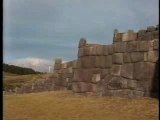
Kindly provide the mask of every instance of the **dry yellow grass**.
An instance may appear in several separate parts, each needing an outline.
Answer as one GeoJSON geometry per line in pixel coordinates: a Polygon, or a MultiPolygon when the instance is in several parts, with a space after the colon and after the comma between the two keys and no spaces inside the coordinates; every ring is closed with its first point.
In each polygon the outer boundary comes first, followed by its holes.
{"type": "Polygon", "coordinates": [[[51,92],[34,93],[19,95],[5,95],[4,98],[4,119],[7,120],[158,120],[158,112],[159,114],[158,103],[159,103],[157,99],[149,98],[126,99],[115,98],[107,97],[100,98],[96,97],[87,97],[83,96],[73,95],[72,92],[62,91],[57,92],[53,91],[51,92]]]}

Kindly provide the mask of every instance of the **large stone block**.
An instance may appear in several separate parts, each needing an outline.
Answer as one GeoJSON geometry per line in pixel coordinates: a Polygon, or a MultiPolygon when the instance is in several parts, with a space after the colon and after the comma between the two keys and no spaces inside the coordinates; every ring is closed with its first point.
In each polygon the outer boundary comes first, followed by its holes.
{"type": "Polygon", "coordinates": [[[68,68],[67,67],[67,63],[63,63],[62,65],[62,69],[68,68]]]}
{"type": "Polygon", "coordinates": [[[79,48],[85,46],[87,43],[86,39],[82,38],[81,38],[79,42],[79,48]]]}
{"type": "Polygon", "coordinates": [[[125,77],[126,78],[133,79],[133,64],[131,63],[126,63],[128,64],[123,64],[121,68],[121,76],[125,77]]]}
{"type": "Polygon", "coordinates": [[[143,39],[141,40],[153,40],[154,38],[154,33],[152,32],[146,32],[146,33],[143,39]]]}
{"type": "Polygon", "coordinates": [[[149,49],[149,45],[148,41],[139,41],[138,44],[138,51],[148,51],[149,49]]]}
{"type": "Polygon", "coordinates": [[[155,63],[145,62],[136,62],[138,63],[134,63],[134,69],[133,76],[134,78],[133,79],[139,80],[143,81],[143,80],[147,81],[148,80],[152,80],[154,78],[155,70],[155,66],[156,64],[155,63]]]}
{"type": "Polygon", "coordinates": [[[92,84],[92,92],[96,93],[99,92],[99,86],[96,84],[92,84]]]}
{"type": "Polygon", "coordinates": [[[68,69],[67,67],[67,72],[65,73],[73,73],[73,69],[74,68],[70,67],[68,69]]]}
{"type": "Polygon", "coordinates": [[[96,46],[96,55],[101,56],[99,55],[103,55],[103,46],[99,45],[100,46],[96,46]]]}
{"type": "Polygon", "coordinates": [[[101,57],[100,56],[96,56],[94,57],[95,61],[94,65],[96,68],[100,68],[101,64],[101,57]]]}
{"type": "Polygon", "coordinates": [[[54,66],[54,70],[58,70],[61,69],[61,64],[55,64],[54,66]]]}
{"type": "Polygon", "coordinates": [[[86,82],[92,82],[92,75],[93,75],[91,70],[87,69],[78,69],[74,71],[73,80],[73,81],[86,82]]]}
{"type": "Polygon", "coordinates": [[[108,54],[111,54],[112,55],[114,51],[113,50],[113,45],[108,45],[108,54]]]}
{"type": "Polygon", "coordinates": [[[124,78],[118,77],[112,77],[107,84],[107,88],[111,90],[112,89],[122,89],[127,88],[127,82],[128,80],[124,78]]]}
{"type": "Polygon", "coordinates": [[[159,55],[158,51],[149,51],[148,54],[148,61],[151,62],[157,62],[159,57],[159,55]]]}
{"type": "Polygon", "coordinates": [[[155,50],[154,49],[154,40],[150,40],[149,42],[148,40],[149,47],[149,51],[155,50]]]}
{"type": "Polygon", "coordinates": [[[113,64],[112,59],[112,55],[107,55],[109,56],[105,56],[106,62],[105,63],[105,67],[108,68],[112,67],[112,62],[113,64]]]}
{"type": "Polygon", "coordinates": [[[153,38],[154,39],[159,39],[159,31],[154,31],[152,32],[153,38]]]}
{"type": "Polygon", "coordinates": [[[137,86],[136,90],[146,92],[150,92],[151,91],[151,87],[152,87],[151,81],[147,80],[149,81],[137,81],[137,86]]]}
{"type": "Polygon", "coordinates": [[[123,64],[123,53],[114,53],[113,56],[113,63],[116,64],[123,64]]]}
{"type": "Polygon", "coordinates": [[[83,56],[88,56],[89,54],[89,49],[90,51],[89,47],[83,47],[83,56]]]}
{"type": "Polygon", "coordinates": [[[147,26],[147,32],[151,32],[156,30],[157,29],[153,26],[149,26],[148,28],[147,26]]]}
{"type": "Polygon", "coordinates": [[[103,56],[100,56],[100,62],[101,60],[100,64],[100,68],[105,68],[105,67],[106,62],[105,64],[106,60],[105,58],[107,57],[103,56]]]}
{"type": "Polygon", "coordinates": [[[155,50],[159,50],[159,39],[155,39],[153,45],[153,49],[155,50]]]}
{"type": "Polygon", "coordinates": [[[110,74],[110,69],[102,69],[101,72],[101,78],[104,79],[106,75],[110,74]]]}
{"type": "Polygon", "coordinates": [[[83,55],[84,57],[84,48],[79,48],[78,51],[78,58],[82,57],[83,55]]]}
{"type": "Polygon", "coordinates": [[[137,33],[129,32],[128,33],[124,33],[122,37],[122,41],[131,41],[134,40],[132,41],[137,40],[137,33]]]}
{"type": "Polygon", "coordinates": [[[142,52],[135,52],[131,53],[131,61],[134,62],[139,62],[144,61],[144,53],[142,52]]]}
{"type": "Polygon", "coordinates": [[[129,89],[120,89],[116,90],[107,90],[105,95],[108,96],[120,97],[125,98],[133,98],[134,96],[133,91],[129,89]]]}
{"type": "Polygon", "coordinates": [[[118,41],[122,41],[122,39],[123,33],[117,33],[115,37],[115,41],[118,42],[118,41]]]}
{"type": "Polygon", "coordinates": [[[148,52],[144,52],[144,60],[145,62],[148,61],[148,52]]]}
{"type": "Polygon", "coordinates": [[[146,34],[146,30],[139,30],[138,33],[138,40],[139,38],[140,37],[141,37],[145,35],[146,34]]]}
{"type": "Polygon", "coordinates": [[[90,83],[82,82],[73,82],[72,84],[72,88],[73,92],[81,93],[82,92],[90,92],[92,89],[92,87],[90,83]]]}
{"type": "Polygon", "coordinates": [[[88,47],[88,55],[93,56],[91,55],[96,55],[96,51],[94,51],[94,47],[90,46],[92,47],[88,47]]]}
{"type": "Polygon", "coordinates": [[[131,62],[131,58],[130,53],[123,53],[123,62],[126,63],[130,63],[131,62]]]}
{"type": "Polygon", "coordinates": [[[128,42],[117,42],[113,44],[114,50],[114,52],[119,53],[125,52],[126,51],[127,43],[128,42]]]}
{"type": "Polygon", "coordinates": [[[92,78],[92,82],[95,83],[99,82],[101,79],[101,78],[100,74],[93,74],[92,78]]]}
{"type": "Polygon", "coordinates": [[[92,68],[93,67],[95,63],[94,64],[95,60],[95,57],[93,56],[85,56],[87,57],[82,57],[81,60],[81,67],[84,68],[92,68]]]}
{"type": "Polygon", "coordinates": [[[128,80],[127,83],[127,88],[132,89],[132,90],[137,88],[137,81],[135,80],[128,80]]]}
{"type": "Polygon", "coordinates": [[[111,71],[111,75],[120,76],[121,68],[122,65],[112,65],[111,71]]]}
{"type": "Polygon", "coordinates": [[[107,74],[104,79],[104,80],[107,84],[114,76],[115,75],[107,74]]]}
{"type": "Polygon", "coordinates": [[[127,42],[127,44],[126,51],[129,52],[133,52],[138,51],[138,41],[130,41],[132,42],[127,42]]]}
{"type": "Polygon", "coordinates": [[[103,45],[103,55],[108,55],[109,53],[108,54],[109,49],[108,51],[108,45],[103,45]]]}
{"type": "Polygon", "coordinates": [[[133,93],[134,97],[144,97],[144,92],[143,91],[133,90],[133,93]]]}

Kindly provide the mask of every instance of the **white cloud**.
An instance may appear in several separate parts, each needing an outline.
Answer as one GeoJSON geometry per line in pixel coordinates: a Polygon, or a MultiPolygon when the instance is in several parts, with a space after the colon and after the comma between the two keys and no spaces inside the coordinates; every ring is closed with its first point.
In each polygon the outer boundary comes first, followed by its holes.
{"type": "Polygon", "coordinates": [[[44,59],[38,58],[29,57],[27,58],[23,58],[15,60],[12,62],[8,64],[10,64],[19,66],[24,67],[31,68],[37,71],[44,72],[48,72],[48,69],[50,65],[53,70],[54,62],[55,61],[52,61],[44,59]]]}

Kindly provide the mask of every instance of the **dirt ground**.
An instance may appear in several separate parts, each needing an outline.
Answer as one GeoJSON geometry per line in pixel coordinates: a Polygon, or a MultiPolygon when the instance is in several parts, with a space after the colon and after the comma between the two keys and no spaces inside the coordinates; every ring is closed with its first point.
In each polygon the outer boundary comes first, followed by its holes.
{"type": "Polygon", "coordinates": [[[159,103],[158,99],[150,98],[146,98],[124,99],[120,98],[102,97],[93,97],[89,96],[87,97],[73,94],[71,91],[54,91],[50,92],[47,92],[35,93],[16,95],[4,95],[3,107],[4,109],[4,115],[3,115],[5,120],[158,120],[159,116],[159,103]]]}

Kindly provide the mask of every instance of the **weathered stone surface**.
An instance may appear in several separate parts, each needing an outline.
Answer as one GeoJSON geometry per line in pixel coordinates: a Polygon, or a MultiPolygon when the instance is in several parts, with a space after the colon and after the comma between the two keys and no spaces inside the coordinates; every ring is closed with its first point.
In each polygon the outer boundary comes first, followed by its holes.
{"type": "Polygon", "coordinates": [[[133,92],[133,96],[136,97],[143,97],[144,96],[144,92],[143,91],[139,91],[135,90],[133,92]]]}
{"type": "Polygon", "coordinates": [[[122,89],[127,88],[127,82],[128,80],[124,78],[118,77],[112,77],[107,84],[107,88],[111,90],[112,88],[112,90],[115,89],[122,89]]]}
{"type": "Polygon", "coordinates": [[[112,67],[112,62],[113,64],[112,59],[112,55],[109,55],[105,57],[106,62],[105,63],[105,67],[108,68],[112,67]]]}
{"type": "Polygon", "coordinates": [[[128,41],[137,40],[137,33],[127,32],[129,33],[124,33],[122,37],[122,41],[128,41]]]}
{"type": "Polygon", "coordinates": [[[108,45],[103,45],[103,55],[108,55],[109,53],[108,54],[109,49],[108,51],[108,45]]]}
{"type": "Polygon", "coordinates": [[[138,44],[138,51],[148,51],[149,47],[149,45],[148,41],[139,41],[138,44]]]}
{"type": "Polygon", "coordinates": [[[96,56],[85,56],[87,57],[82,57],[81,60],[81,67],[84,68],[92,68],[94,65],[96,61],[94,60],[96,60],[96,56]]]}
{"type": "Polygon", "coordinates": [[[151,62],[157,62],[158,60],[159,55],[158,51],[149,51],[148,54],[148,61],[151,62]]]}
{"type": "Polygon", "coordinates": [[[113,63],[116,64],[123,64],[123,53],[114,53],[113,56],[113,63]]]}
{"type": "Polygon", "coordinates": [[[114,52],[119,53],[126,52],[127,42],[117,42],[113,44],[114,50],[114,52]]]}
{"type": "Polygon", "coordinates": [[[79,42],[79,48],[85,46],[87,42],[86,39],[82,38],[81,38],[79,42]]]}
{"type": "Polygon", "coordinates": [[[73,80],[73,81],[86,82],[92,82],[92,75],[93,75],[91,70],[87,69],[78,69],[74,71],[73,80]]]}
{"type": "Polygon", "coordinates": [[[131,58],[130,53],[123,53],[123,62],[126,63],[130,63],[131,62],[131,58]]]}
{"type": "Polygon", "coordinates": [[[150,85],[152,85],[151,82],[152,81],[147,80],[149,81],[137,81],[137,86],[136,90],[145,92],[149,92],[150,91],[152,86],[150,85]]]}
{"type": "Polygon", "coordinates": [[[95,83],[99,82],[101,79],[101,78],[100,74],[93,74],[92,78],[92,82],[95,83]]]}
{"type": "Polygon", "coordinates": [[[97,46],[96,47],[96,55],[99,55],[97,56],[102,55],[103,55],[103,46],[99,46],[101,45],[97,46]]]}
{"type": "Polygon", "coordinates": [[[138,40],[142,40],[143,42],[144,40],[151,40],[154,39],[154,36],[156,35],[157,36],[157,34],[156,31],[153,32],[145,32],[145,34],[142,35],[142,34],[138,36],[138,40]],[[154,35],[154,34],[156,34],[154,35]],[[154,32],[155,32],[155,33],[154,32]]]}
{"type": "Polygon", "coordinates": [[[152,33],[153,35],[153,39],[159,39],[159,31],[154,31],[152,33]]]}
{"type": "Polygon", "coordinates": [[[135,52],[131,53],[131,61],[134,62],[139,62],[144,61],[144,53],[142,52],[135,52]]]}
{"type": "Polygon", "coordinates": [[[99,68],[101,65],[101,60],[100,56],[95,56],[94,60],[95,58],[95,63],[94,64],[96,68],[99,68]]]}
{"type": "Polygon", "coordinates": [[[95,92],[99,92],[99,86],[96,84],[92,84],[92,92],[97,93],[95,92]]]}
{"type": "Polygon", "coordinates": [[[92,89],[92,87],[90,83],[82,82],[73,82],[72,84],[72,88],[73,92],[90,92],[92,89]]]}
{"type": "Polygon", "coordinates": [[[94,47],[88,47],[88,55],[92,56],[90,55],[95,55],[97,54],[93,52],[96,52],[94,51],[94,47]]]}
{"type": "Polygon", "coordinates": [[[126,51],[129,52],[133,52],[138,51],[138,41],[130,41],[132,42],[127,42],[127,44],[126,51]]]}
{"type": "Polygon", "coordinates": [[[134,78],[132,79],[141,80],[141,81],[144,80],[146,81],[147,80],[152,80],[154,76],[155,70],[155,63],[145,62],[137,62],[139,63],[134,63],[134,69],[133,76],[134,78]]]}
{"type": "Polygon", "coordinates": [[[107,90],[105,95],[110,96],[117,97],[130,98],[134,97],[133,91],[129,89],[119,89],[117,90],[107,90]]]}
{"type": "Polygon", "coordinates": [[[113,54],[113,45],[108,45],[108,52],[109,54],[113,54]]]}
{"type": "Polygon", "coordinates": [[[118,42],[118,41],[122,41],[122,39],[123,33],[117,33],[115,37],[115,41],[118,42]]]}
{"type": "Polygon", "coordinates": [[[89,49],[90,51],[89,47],[83,47],[83,55],[85,56],[89,56],[89,51],[90,53],[89,49]]]}
{"type": "Polygon", "coordinates": [[[67,68],[67,64],[65,63],[63,63],[62,66],[63,69],[67,68]]]}
{"type": "Polygon", "coordinates": [[[150,40],[149,42],[148,40],[149,47],[149,51],[155,50],[154,49],[154,40],[150,40]]]}
{"type": "Polygon", "coordinates": [[[145,63],[148,59],[148,52],[144,52],[144,61],[145,63]]]}
{"type": "Polygon", "coordinates": [[[159,50],[159,39],[155,39],[153,45],[153,49],[155,50],[159,50]]]}
{"type": "Polygon", "coordinates": [[[101,78],[104,79],[106,75],[110,74],[110,69],[102,69],[101,72],[101,78]]]}
{"type": "Polygon", "coordinates": [[[55,70],[57,70],[61,69],[61,64],[55,64],[54,67],[55,70]]]}
{"type": "Polygon", "coordinates": [[[84,48],[79,48],[78,51],[78,58],[82,57],[83,55],[84,57],[84,48]]]}
{"type": "Polygon", "coordinates": [[[137,88],[137,81],[135,80],[128,80],[127,83],[127,88],[131,89],[132,90],[137,88]]]}
{"type": "Polygon", "coordinates": [[[143,39],[146,40],[153,40],[154,38],[154,32],[147,32],[144,37],[143,39]]]}
{"type": "Polygon", "coordinates": [[[128,64],[123,64],[121,68],[121,76],[125,77],[126,78],[133,79],[133,64],[131,63],[126,63],[128,64]]]}
{"type": "Polygon", "coordinates": [[[156,30],[157,29],[153,26],[149,26],[148,28],[147,26],[147,32],[151,32],[156,30]]]}
{"type": "Polygon", "coordinates": [[[121,68],[122,65],[112,65],[111,72],[111,74],[116,76],[120,76],[121,68]]]}
{"type": "Polygon", "coordinates": [[[106,62],[105,64],[106,60],[105,58],[107,57],[104,56],[100,56],[100,68],[105,68],[105,67],[106,62]]]}
{"type": "Polygon", "coordinates": [[[144,36],[146,34],[146,30],[139,30],[138,33],[138,37],[144,36]]]}
{"type": "Polygon", "coordinates": [[[68,69],[67,67],[67,72],[65,73],[73,73],[73,69],[74,68],[70,67],[68,69]]]}
{"type": "Polygon", "coordinates": [[[107,74],[104,79],[104,80],[107,84],[112,78],[113,77],[115,77],[113,76],[115,75],[107,74]]]}

